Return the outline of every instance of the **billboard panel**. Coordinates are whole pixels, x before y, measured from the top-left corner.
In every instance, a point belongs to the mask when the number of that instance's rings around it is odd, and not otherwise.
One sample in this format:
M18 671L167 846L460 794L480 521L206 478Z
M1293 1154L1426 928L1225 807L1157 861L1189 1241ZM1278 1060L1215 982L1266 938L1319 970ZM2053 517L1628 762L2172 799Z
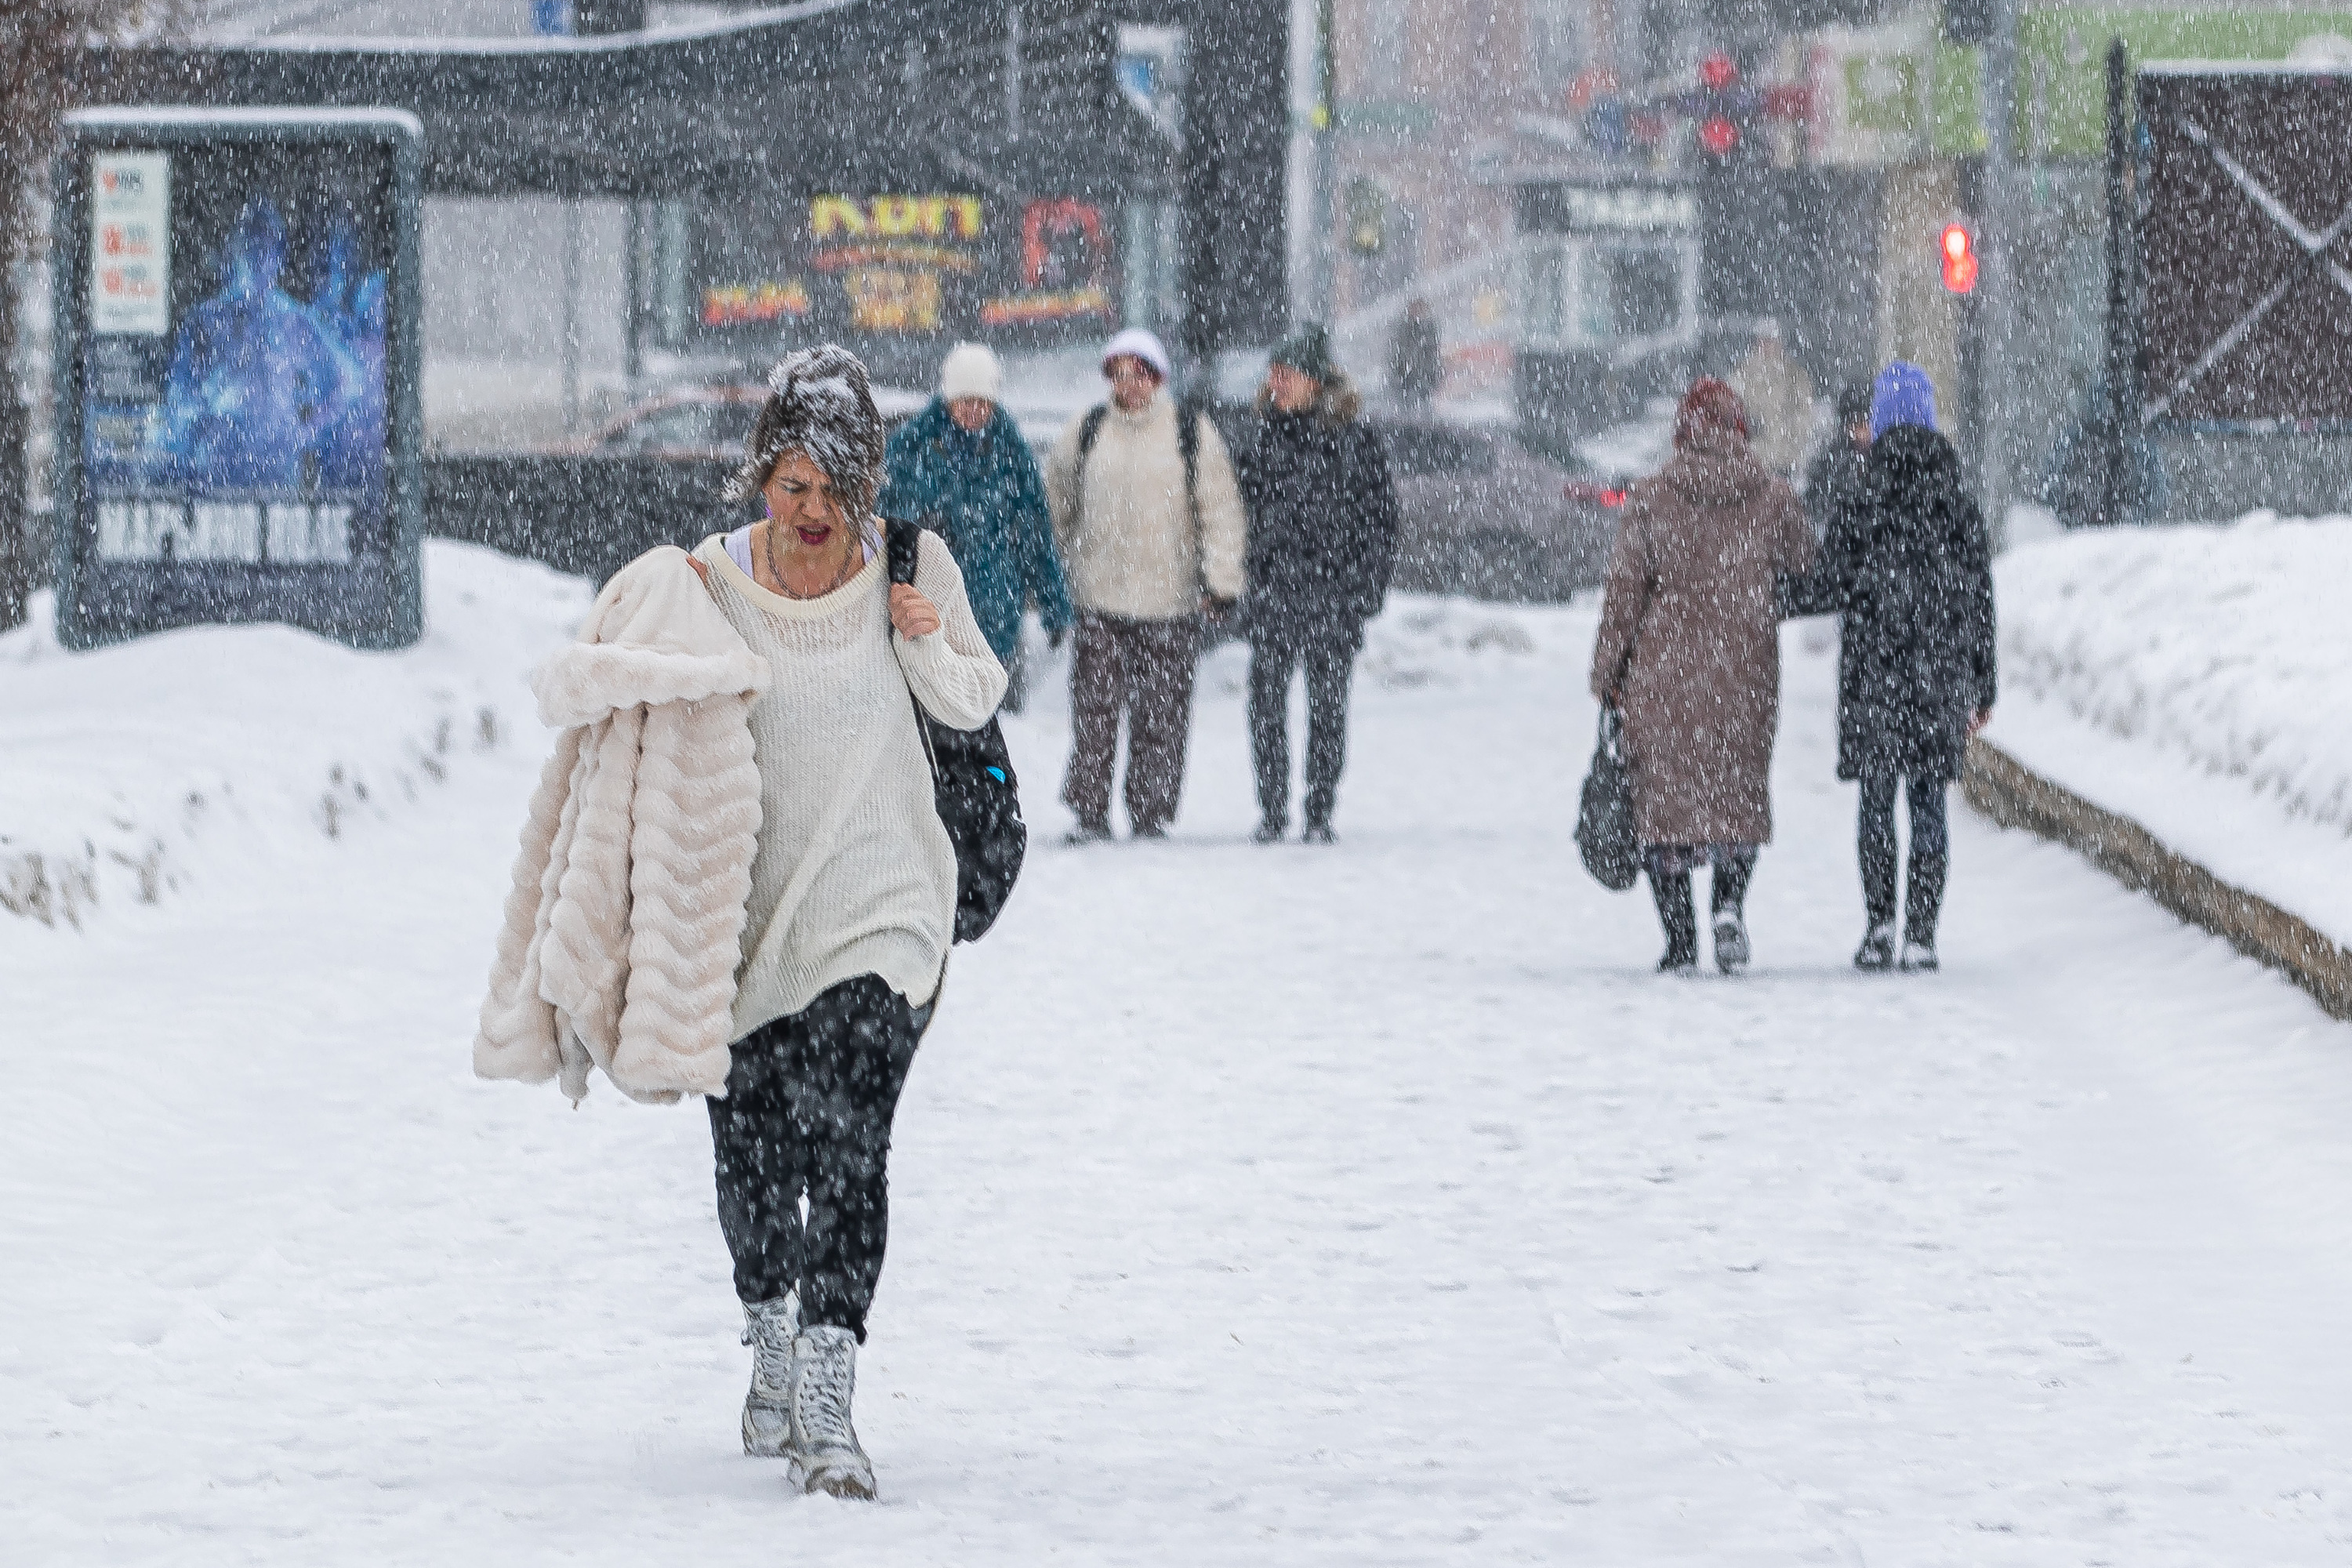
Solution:
M190 113L107 110L72 117L59 198L58 581L59 636L78 647L194 622L288 621L372 647L406 643L418 632L419 482L415 369L417 132L408 116L372 111Z
M964 192L821 194L769 206L701 211L694 244L692 270L696 319L704 347L756 360L783 347L830 341L845 342L881 368L901 359L928 362L958 339L1036 346L1096 336L1118 324L1119 289L1115 223L1099 205L1070 196L995 197Z
M2352 79L2321 69L2158 67L2144 70L2138 84L2147 185L2138 226L2144 272L2142 408L2150 423L2212 429L2352 428Z

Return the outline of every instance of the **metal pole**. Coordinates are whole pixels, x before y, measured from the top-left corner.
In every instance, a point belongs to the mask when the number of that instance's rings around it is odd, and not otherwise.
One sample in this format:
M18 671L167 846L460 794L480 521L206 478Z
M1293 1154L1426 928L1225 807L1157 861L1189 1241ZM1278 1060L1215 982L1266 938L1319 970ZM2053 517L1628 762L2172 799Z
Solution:
M1990 243L1979 247L1984 325L1979 345L1979 381L1983 437L1982 490L1993 546L1997 551L2005 542L2012 469L2011 452L2015 417L2016 356L2013 331L2022 226L2012 146L2017 110L2017 0L1994 0L1993 25L1984 50L1982 110L1987 130L1983 231Z
M623 272L627 300L625 303L625 374L627 397L635 398L644 375L643 332L646 297L647 226L645 220L645 203L632 199L626 209L625 266Z
M2120 37L2107 47L2107 366L2098 436L2100 446L2100 486L2098 489L2098 521L2110 527L2124 519L2124 464L2128 436L2124 428L2124 386L2131 371L2131 281L2124 273L2124 231L2131 221L2131 187L2124 177L2124 163L2131 153L2131 55Z
M1336 0L1317 0L1317 98L1312 118L1315 131L1315 212L1311 231L1314 263L1313 309L1323 321L1329 322L1337 313L1337 249L1334 235L1338 174L1336 153L1337 81L1335 40Z
M1008 8L1005 52L1005 108L1008 139L1018 142L1023 133L1024 105L1023 97L1024 65L1024 30L1023 8L1016 5Z
M562 351L562 378L564 428L567 435L576 434L581 422L581 375L580 303L583 239L580 206L576 200L564 198L563 208Z

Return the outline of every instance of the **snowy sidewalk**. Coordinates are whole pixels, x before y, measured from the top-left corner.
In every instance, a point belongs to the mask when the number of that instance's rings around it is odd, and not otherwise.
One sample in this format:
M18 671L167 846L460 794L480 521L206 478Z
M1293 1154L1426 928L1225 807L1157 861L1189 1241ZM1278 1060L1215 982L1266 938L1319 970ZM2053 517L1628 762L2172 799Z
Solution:
M1752 895L1759 967L1744 980L1661 981L1648 902L1585 880L1568 834L1592 717L1581 683L1589 613L1396 607L1368 659L1336 849L1255 848L1234 648L1204 681L1186 817L1168 845L1060 848L1058 711L1012 727L1041 847L999 933L960 954L898 1122L892 1249L862 1371L858 1418L885 1493L877 1508L795 1499L734 1437L744 1373L699 1113L474 1082L465 1055L536 745L478 761L417 812L71 933L0 920L9 1088L0 1146L0 1533L12 1563L805 1562L858 1563L2336 1564L2352 1553L2352 1372L2340 1350L2352 1240L2352 1037L2287 985L2059 850L1958 812L1945 975L1866 981L1845 965L1860 925L1848 789L1832 782L1831 660L1791 654L1775 843Z

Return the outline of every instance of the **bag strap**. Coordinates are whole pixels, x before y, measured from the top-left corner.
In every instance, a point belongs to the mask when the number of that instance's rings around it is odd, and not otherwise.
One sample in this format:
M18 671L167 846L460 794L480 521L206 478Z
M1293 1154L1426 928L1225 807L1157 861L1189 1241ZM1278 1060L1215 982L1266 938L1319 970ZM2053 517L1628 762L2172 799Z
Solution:
M887 517L882 519L885 531L885 549L889 580L892 584L911 585L915 579L922 527L912 521Z
M1084 468L1097 442L1108 412L1108 405L1098 404L1088 410L1081 420L1077 447L1077 466L1082 477Z
M913 585L922 530L917 523L906 520L884 517L885 552L888 581L894 584ZM917 727L936 784L939 773L939 761L930 731L930 722L909 682L908 689L917 721ZM902 680L906 679L902 664Z

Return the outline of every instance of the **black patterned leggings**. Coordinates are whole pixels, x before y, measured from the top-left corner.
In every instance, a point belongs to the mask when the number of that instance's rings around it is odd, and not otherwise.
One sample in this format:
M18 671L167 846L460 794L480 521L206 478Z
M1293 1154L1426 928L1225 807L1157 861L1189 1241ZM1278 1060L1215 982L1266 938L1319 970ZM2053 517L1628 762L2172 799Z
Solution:
M1933 945L1948 870L1948 836L1946 781L1879 773L1864 774L1861 781L1857 838L1867 918L1873 927L1894 922L1896 914L1897 852L1895 807L1899 784L1907 802L1910 838L1904 914L1906 940Z
M888 1215L887 1165L895 1108L932 1006L917 1007L870 973L832 986L799 1013L767 1023L734 1043L726 1097L706 1100L712 1128L719 1216L731 1255L739 1299L753 1304L799 1290L803 1323L849 1328L861 1341L887 1246Z

